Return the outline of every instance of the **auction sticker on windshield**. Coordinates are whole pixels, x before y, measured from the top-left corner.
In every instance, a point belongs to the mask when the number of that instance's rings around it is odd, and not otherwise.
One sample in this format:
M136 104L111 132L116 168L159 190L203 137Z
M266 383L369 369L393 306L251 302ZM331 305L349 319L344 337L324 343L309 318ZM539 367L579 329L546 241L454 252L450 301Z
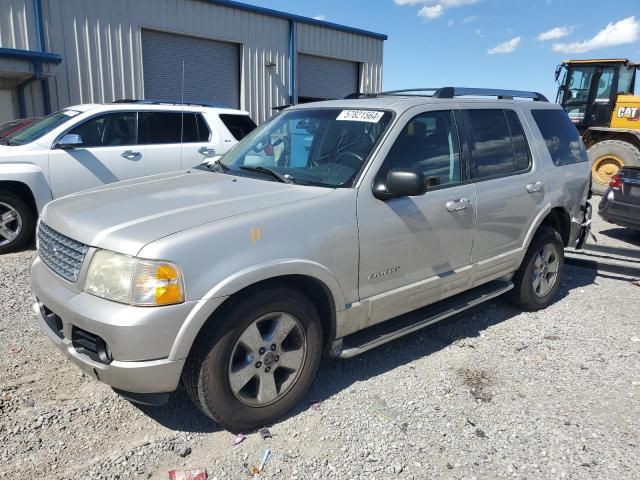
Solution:
M374 123L378 123L385 113L380 111L356 110L344 110L338 115L337 120L348 121L356 121Z

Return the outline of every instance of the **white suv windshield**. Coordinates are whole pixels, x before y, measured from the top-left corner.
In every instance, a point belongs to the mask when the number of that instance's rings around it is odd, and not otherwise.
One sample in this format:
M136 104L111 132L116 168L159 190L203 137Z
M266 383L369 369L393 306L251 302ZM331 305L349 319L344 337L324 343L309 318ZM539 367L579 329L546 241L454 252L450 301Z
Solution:
M30 143L36 140L69 120L80 113L76 110L66 109L46 116L9 136L5 140L6 145L22 145Z
M390 122L393 114L384 111L360 109L333 109L302 109L285 112L250 134L221 160L222 166L228 173L248 175L266 179L286 181L292 183L333 187L349 187L365 163L378 140Z

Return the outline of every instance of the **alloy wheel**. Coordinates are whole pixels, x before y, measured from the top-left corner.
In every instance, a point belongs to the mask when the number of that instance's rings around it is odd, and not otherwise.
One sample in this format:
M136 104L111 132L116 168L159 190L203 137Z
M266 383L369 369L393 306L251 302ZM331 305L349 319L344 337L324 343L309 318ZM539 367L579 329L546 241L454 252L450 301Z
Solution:
M299 321L292 315L282 312L274 312L260 317L251 323L241 334L233 347L228 368L229 383L234 396L244 404L254 407L262 407L275 403L287 393L295 384L304 366L307 352L307 342L305 333Z
M539 297L544 297L552 290L558 278L559 262L559 255L555 245L548 243L538 253L535 258L533 268L533 277L532 282L535 295Z
M23 226L22 218L18 211L11 205L0 201L0 247L1 247L11 244L21 233Z

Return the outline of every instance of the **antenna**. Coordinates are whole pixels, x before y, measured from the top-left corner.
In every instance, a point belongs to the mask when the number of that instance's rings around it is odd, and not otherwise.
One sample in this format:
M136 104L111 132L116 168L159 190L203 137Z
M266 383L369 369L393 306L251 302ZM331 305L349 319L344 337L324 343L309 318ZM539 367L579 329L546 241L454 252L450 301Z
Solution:
M185 74L185 62L186 61L182 60L182 65L181 88L181 136L180 140L181 150L180 148L181 154L181 167L183 167L184 155L183 147L184 131L184 96Z

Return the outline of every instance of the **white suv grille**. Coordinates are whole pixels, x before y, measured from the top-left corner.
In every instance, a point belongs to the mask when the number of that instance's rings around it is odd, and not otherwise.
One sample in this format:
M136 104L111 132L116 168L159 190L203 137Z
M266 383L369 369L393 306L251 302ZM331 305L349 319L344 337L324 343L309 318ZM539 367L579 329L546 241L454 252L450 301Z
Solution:
M88 250L87 246L63 235L49 227L44 222L40 222L38 230L38 254L45 264L58 275L71 282L76 282L78 278L85 256Z

